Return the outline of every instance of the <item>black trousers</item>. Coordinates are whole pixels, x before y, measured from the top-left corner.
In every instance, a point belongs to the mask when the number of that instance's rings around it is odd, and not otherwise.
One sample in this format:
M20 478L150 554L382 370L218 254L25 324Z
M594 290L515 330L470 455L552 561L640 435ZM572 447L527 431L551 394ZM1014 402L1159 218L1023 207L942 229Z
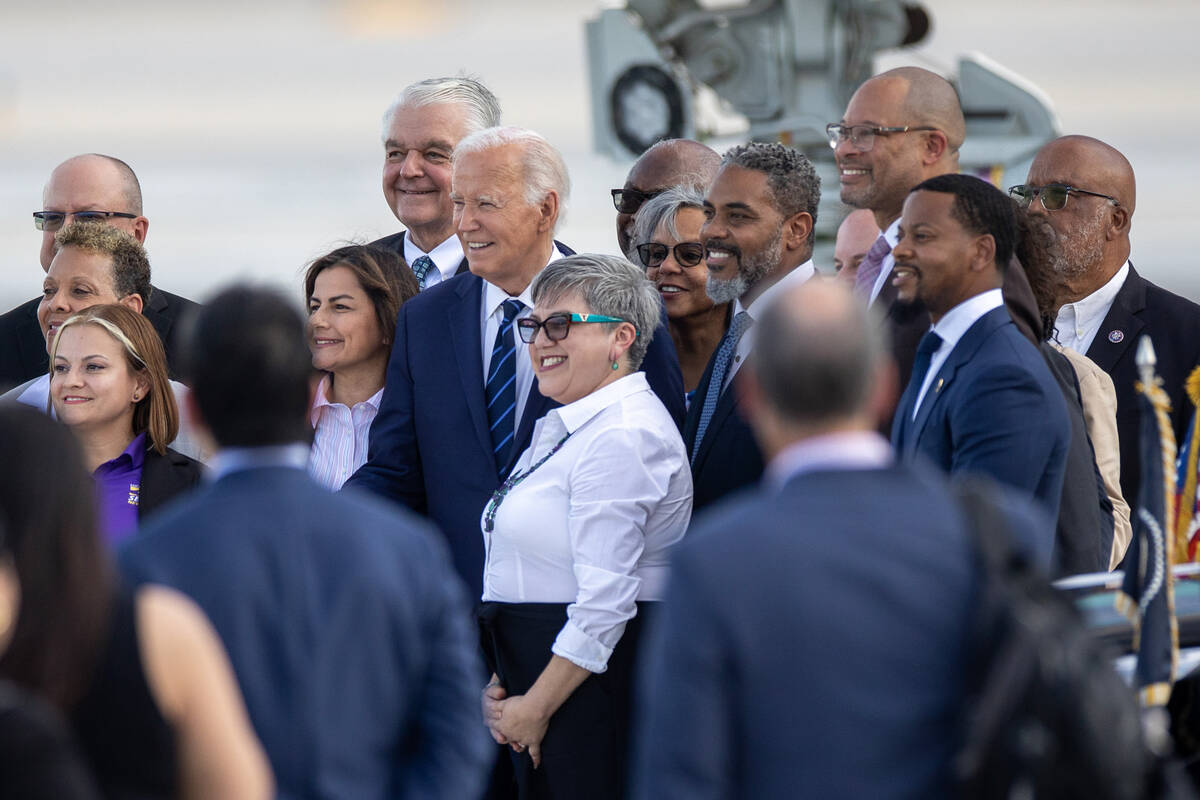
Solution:
M579 686L552 717L541 745L542 763L536 771L527 752L517 753L509 751L521 800L614 800L625 796L632 696L639 637L647 614L653 614L654 603L638 603L638 615L628 622L604 673L591 675ZM549 662L553 643L567 619L566 604L523 603L482 603L479 614L483 648L489 667L496 673L509 696L526 693Z

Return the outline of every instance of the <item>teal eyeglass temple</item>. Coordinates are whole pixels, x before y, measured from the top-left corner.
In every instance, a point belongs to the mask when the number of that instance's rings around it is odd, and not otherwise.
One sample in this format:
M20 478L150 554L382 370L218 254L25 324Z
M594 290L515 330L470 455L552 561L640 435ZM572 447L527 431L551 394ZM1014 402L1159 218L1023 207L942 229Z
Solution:
M572 322L583 323L615 323L628 322L624 319L598 314L560 313L550 315L543 322L531 317L519 319L516 323L521 340L527 344L532 343L536 337L539 329L544 329L547 337L551 341L559 341L567 337ZM635 335L640 336L640 331L635 329Z

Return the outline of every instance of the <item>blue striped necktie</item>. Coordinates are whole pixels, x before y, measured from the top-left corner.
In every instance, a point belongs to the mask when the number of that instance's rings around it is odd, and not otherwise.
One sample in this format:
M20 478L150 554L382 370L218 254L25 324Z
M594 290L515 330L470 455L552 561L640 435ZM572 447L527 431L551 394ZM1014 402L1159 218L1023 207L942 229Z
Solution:
M434 268L434 262L427 255L423 255L415 259L411 268L418 282L420 291L426 289L426 277L430 269Z
M707 392L702 407L696 435L693 445L691 459L693 463L705 434L714 414L731 363L742 335L753 321L748 312L742 310L734 318L731 325L717 351Z
M498 476L508 462L515 430L516 388L516 348L513 327L514 320L525 306L519 299L511 298L503 302L504 317L498 330L490 360L485 392L494 455Z

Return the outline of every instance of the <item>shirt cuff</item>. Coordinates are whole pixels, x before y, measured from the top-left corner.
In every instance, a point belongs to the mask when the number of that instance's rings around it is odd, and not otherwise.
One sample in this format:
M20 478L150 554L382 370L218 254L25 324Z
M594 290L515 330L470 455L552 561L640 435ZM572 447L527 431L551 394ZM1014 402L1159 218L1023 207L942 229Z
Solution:
M613 648L608 647L576 626L572 621L568 620L560 631L552 647L552 653L568 660L580 667L596 674L606 672L607 662L613 652Z

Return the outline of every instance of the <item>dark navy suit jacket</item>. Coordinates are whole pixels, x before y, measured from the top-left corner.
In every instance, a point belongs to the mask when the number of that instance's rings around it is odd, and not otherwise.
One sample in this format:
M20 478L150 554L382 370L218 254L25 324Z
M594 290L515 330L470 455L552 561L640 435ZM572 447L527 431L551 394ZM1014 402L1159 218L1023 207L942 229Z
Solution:
M734 491L757 482L761 476L764 468L763 457L750 427L741 414L737 388L731 383L720 396L713 415L692 465L693 483L693 514ZM683 434L686 450L690 458L693 450L704 400L710 386L716 353L714 352L698 385L689 408Z
M48 372L48 358L45 341L36 315L41 298L34 298L0 316L0 393ZM195 302L152 286L150 302L143 308L143 314L154 327L164 344L172 379L178 379L179 342L176 337L181 316L198 307Z
M637 701L633 797L639 800L714 800L718 798L928 798L952 796L952 759L959 742L972 613L977 603L975 561L961 514L947 494L945 479L931 470L895 466L874 470L812 472L794 477L780 490L763 486L722 503L697 521L675 552L666 597L645 647ZM1014 507L1013 516L1026 529L1050 524Z
M447 536L456 568L476 599L481 595L484 549L479 516L500 482L495 465L486 409L480 320L484 280L469 272L437 284L406 303L400 309L383 399L370 433L368 461L346 482L398 502L432 519ZM684 415L682 379L664 317L642 364L650 385L679 423ZM514 438L511 463L529 446L534 422L558 404L540 394L535 378Z
M914 421L911 417L912 399L907 389L893 423L892 441L900 459L907 464L921 456L948 473L979 473L1038 498L1050 519L1058 518L1071 430L1062 393L1037 349L1018 331L1005 308L995 308L976 321L960 339L930 385ZM1051 528L1047 541L1054 541Z
M477 640L462 587L451 570L443 542L424 521L358 492L332 494L294 467L267 467L231 473L160 511L121 554L121 566L130 583L162 583L190 595L208 615L227 649L253 723L273 767L281 798L475 797L480 790L492 749L479 721Z
M1140 484L1139 409L1134 385L1140 379L1135 361L1138 342L1142 335L1150 335L1157 357L1156 370L1171 401L1173 425L1177 442L1181 444L1194 409L1184 390L1187 377L1200 362L1200 306L1152 283L1141 276L1131 265L1127 279L1119 291L1086 355L1111 376L1116 392L1122 495L1134 506Z

